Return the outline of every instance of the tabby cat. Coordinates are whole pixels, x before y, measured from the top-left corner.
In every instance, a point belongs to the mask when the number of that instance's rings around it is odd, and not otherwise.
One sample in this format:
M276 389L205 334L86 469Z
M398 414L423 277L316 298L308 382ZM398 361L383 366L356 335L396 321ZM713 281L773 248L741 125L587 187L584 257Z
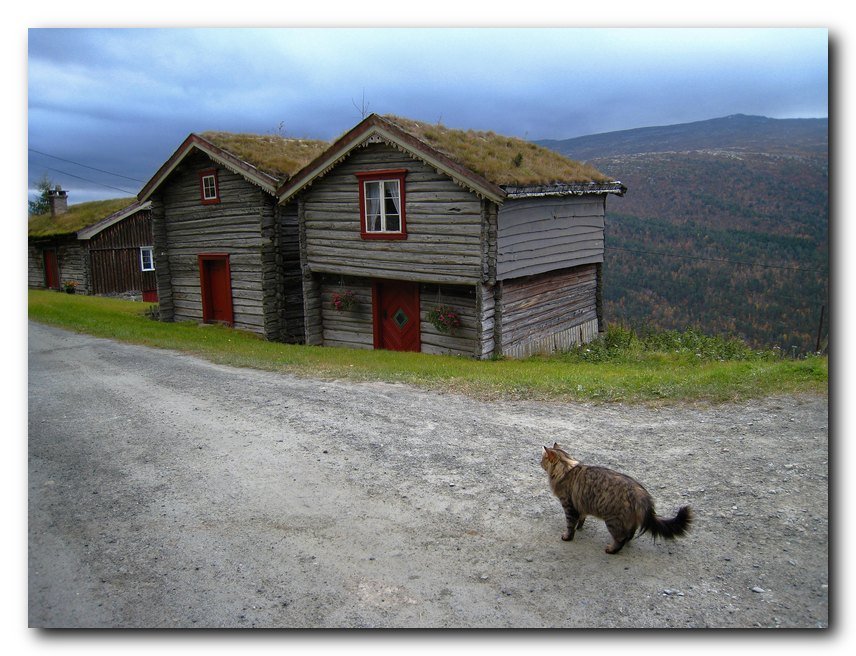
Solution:
M547 473L552 491L562 505L566 516L567 528L561 539L567 541L572 540L576 530L581 528L588 514L604 520L614 542L606 547L606 553L615 554L632 538L640 527L639 536L647 531L655 537L671 539L685 534L694 518L689 506L681 507L673 519L664 519L656 515L652 499L644 487L631 477L604 467L581 464L555 442L551 449L545 446L540 465Z

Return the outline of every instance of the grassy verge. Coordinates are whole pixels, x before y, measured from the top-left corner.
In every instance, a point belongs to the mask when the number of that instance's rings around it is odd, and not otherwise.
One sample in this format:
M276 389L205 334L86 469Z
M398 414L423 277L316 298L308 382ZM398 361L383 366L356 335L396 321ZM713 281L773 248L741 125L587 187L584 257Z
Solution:
M29 319L81 333L196 355L217 363L322 378L406 383L433 390L452 391L486 399L568 400L645 402L726 401L781 394L827 394L829 361L824 356L795 360L783 358L773 351L754 352L738 341L707 337L693 332L659 334L642 337L621 329L611 329L604 339L565 354L517 360L480 361L459 357L290 345L269 342L245 332L217 326L201 326L191 322L164 323L146 317L149 305L114 299L29 290Z

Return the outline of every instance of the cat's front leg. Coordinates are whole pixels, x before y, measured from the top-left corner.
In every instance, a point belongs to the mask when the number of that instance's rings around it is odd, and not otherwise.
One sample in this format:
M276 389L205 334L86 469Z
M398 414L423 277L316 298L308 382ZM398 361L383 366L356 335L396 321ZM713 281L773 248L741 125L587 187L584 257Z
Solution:
M566 503L563 503L563 507L565 514L567 527L565 531L562 535L562 541L572 541L574 537L576 529L580 520L580 515L578 512L570 502Z

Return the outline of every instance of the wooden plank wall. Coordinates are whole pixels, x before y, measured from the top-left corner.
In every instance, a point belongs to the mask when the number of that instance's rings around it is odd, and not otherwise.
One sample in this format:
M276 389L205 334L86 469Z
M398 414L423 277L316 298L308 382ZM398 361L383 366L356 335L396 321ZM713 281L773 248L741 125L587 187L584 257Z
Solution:
M308 188L303 196L305 223L305 262L313 272L432 282L479 283L482 278L483 251L482 246L482 204L479 198L425 164L385 144L373 144L357 149L344 161ZM406 168L406 210L407 240L398 241L362 240L360 236L359 186L355 174L360 171Z
M218 179L221 203L201 205L198 172L215 164L209 158L197 153L187 157L160 189L160 200L163 204L165 234L161 237L165 244L159 244L158 251L164 246L168 254L171 297L167 302L172 306L173 320L202 321L202 309L198 257L202 253L229 253L231 266L234 322L235 327L265 335L266 317L264 305L262 215L268 216L274 205L274 198L239 175L218 166ZM166 299L161 295L161 304Z
M582 196L565 196L518 199L507 200L499 209L498 230L497 279L504 279L532 275L552 270L603 261L604 247L604 225L605 199Z
M88 241L89 261L89 274L92 294L106 294L153 289L157 287L156 275L154 271L145 272L141 271L140 246L153 246L153 239L150 210L143 210L107 228Z
M538 353L546 353L567 349L576 344L589 342L598 335L598 323L596 293L597 283L597 268L594 263L569 269L504 281L501 290L501 334L502 354L509 357L525 357Z

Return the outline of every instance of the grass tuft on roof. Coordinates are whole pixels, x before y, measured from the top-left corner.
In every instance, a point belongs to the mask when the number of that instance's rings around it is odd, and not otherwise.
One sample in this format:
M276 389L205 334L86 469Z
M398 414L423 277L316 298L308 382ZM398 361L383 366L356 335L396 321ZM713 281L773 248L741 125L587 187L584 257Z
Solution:
M265 135L208 131L199 134L202 138L261 170L283 181L289 178L329 147L329 143L319 140L288 138L277 135Z
M90 226L131 205L137 200L134 197L85 202L68 206L68 211L56 217L52 217L49 213L36 216L29 216L28 223L28 236L37 238L54 236L69 235Z
M490 131L461 130L449 128L440 124L431 124L385 114L383 118L453 160L497 185L545 185L561 183L604 183L614 181L590 165L572 160L553 151L516 137L503 136Z

